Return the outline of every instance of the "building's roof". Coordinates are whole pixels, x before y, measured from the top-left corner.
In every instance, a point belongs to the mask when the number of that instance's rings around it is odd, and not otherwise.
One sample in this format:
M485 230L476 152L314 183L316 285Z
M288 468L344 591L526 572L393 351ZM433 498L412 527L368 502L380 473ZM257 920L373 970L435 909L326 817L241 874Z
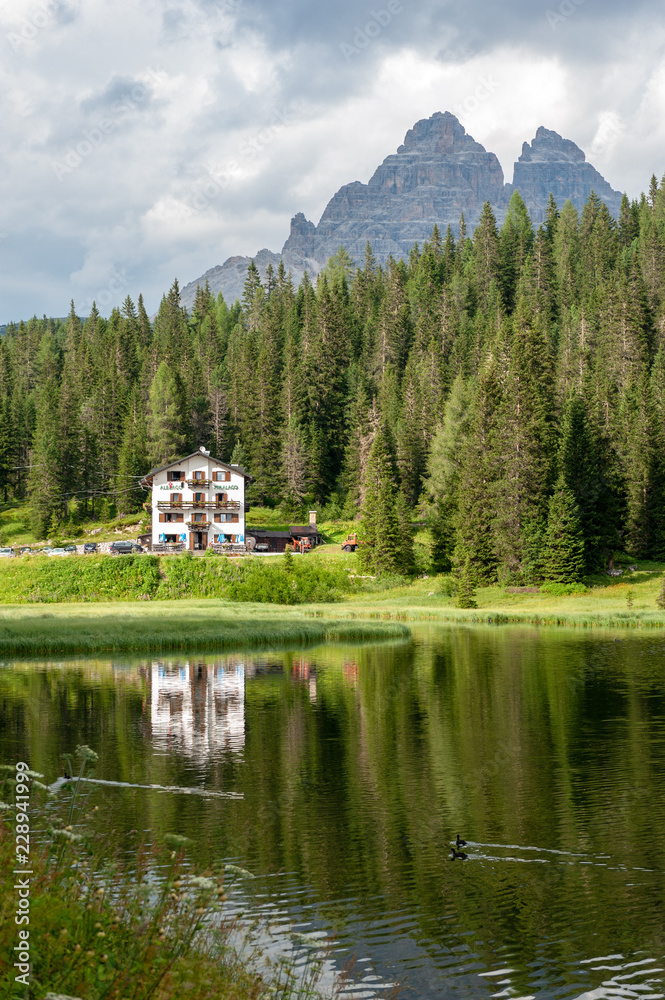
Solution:
M242 467L226 463L212 456L201 447L194 452L186 456L178 458L167 464L151 469L143 478L140 485L150 488L152 482L148 482L158 473L173 468L194 457L202 457L213 462L225 469L243 476L247 480L252 480L252 476L248 473Z
M285 530L272 530L264 529L246 528L246 534L259 538L289 538L300 535L318 535L319 533L317 528L310 526L292 526Z
M293 535L320 535L319 528L315 525L308 525L306 526L289 526L289 532Z
M270 530L247 528L246 529L245 533L256 538L289 538L293 536L290 530Z

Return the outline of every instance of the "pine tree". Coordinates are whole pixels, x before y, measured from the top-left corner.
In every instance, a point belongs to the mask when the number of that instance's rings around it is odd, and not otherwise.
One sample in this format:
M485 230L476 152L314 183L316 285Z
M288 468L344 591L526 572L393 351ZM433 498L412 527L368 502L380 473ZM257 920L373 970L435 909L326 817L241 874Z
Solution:
M456 602L458 608L465 609L472 609L477 608L476 595L470 558L466 557L458 572L457 585L457 597Z
M563 477L566 487L574 496L578 509L585 549L585 571L589 573L599 569L607 552L616 547L618 536L616 522L618 513L617 503L603 458L604 449L592 426L585 401L573 391L566 400L561 421L560 441L557 459L558 474Z
M473 284L480 308L487 310L492 300L492 288L499 289L500 282L501 263L500 259L499 240L494 213L489 202L485 202L480 220L473 237L474 249L474 273Z
M150 387L147 421L148 439L148 455L151 466L155 467L166 464L181 456L184 451L186 439L182 429L181 402L177 384L166 363L162 362L158 369Z
M309 463L302 429L296 418L292 417L284 431L281 449L280 473L282 482L281 492L284 500L290 510L295 511L302 506L303 501L309 489L309 478L308 473Z
M396 509L398 494L391 440L386 426L379 426L370 450L365 477L365 496L362 515L361 544L359 550L361 565L371 572L378 574L399 572L403 568L404 546Z
M248 466L248 462L246 454L242 445L240 442L236 442L230 460L229 464L236 466L244 470L246 470Z
M14 479L14 431L10 398L0 399L0 489L4 502L8 501L9 495Z
M451 569L455 542L455 520L457 511L458 493L463 457L466 451L471 419L470 407L471 397L470 389L462 377L458 376L454 383L446 405L443 421L437 428L432 441L427 463L426 493L429 505L428 521L432 539L432 568L437 572L446 572Z
M64 481L61 459L59 423L59 399L57 387L53 380L48 380L41 389L38 398L35 433L28 479L30 524L37 538L44 538L53 518L57 521L62 508L62 498Z
M511 197L506 217L499 236L499 277L504 307L509 312L513 310L516 298L516 292L523 268L532 249L534 238L531 220L525 204L519 192L515 191Z
M564 477L559 477L549 507L544 564L544 572L547 580L567 584L580 582L584 574L584 539L577 505L572 491L567 488Z
M140 510L145 497L139 488L139 479L149 471L147 448L148 444L143 401L137 388L135 388L130 398L124 422L122 443L120 449L116 482L116 501L118 509L121 513L129 513Z

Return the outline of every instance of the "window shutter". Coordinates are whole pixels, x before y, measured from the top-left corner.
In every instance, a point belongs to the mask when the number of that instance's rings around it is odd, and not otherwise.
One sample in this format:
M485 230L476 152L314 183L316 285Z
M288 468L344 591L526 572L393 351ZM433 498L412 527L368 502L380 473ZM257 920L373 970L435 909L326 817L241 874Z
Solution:
M224 475L225 477L224 481L226 482L230 482L231 478L231 473L228 471L226 471Z
M160 523L165 523L166 519L166 515L160 511L159 518Z

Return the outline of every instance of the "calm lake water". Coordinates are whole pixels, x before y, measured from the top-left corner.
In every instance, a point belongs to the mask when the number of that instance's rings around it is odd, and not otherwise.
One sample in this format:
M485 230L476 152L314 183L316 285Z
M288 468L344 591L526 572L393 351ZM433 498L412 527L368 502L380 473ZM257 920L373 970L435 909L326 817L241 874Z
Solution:
M121 837L131 830L184 833L195 841L192 853L200 867L223 857L255 873L238 891L242 905L267 917L286 942L288 929L333 936L332 961L339 969L355 954L358 997L377 997L385 985L401 981L405 998L665 997L665 636L481 627L416 629L412 641L366 646L330 646L295 651L119 661L13 662L0 665L0 760L25 760L52 781L62 773L61 753L85 742L101 754L95 777L115 784L93 786L92 795ZM450 861L450 845L458 831L468 842L468 861Z

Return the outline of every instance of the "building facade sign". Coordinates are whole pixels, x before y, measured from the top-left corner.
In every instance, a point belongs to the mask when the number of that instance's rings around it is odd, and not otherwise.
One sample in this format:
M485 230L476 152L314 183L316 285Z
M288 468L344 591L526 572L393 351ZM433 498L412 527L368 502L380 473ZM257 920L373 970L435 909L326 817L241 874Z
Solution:
M238 490L239 486L236 484L222 484L213 482L211 485L213 490L222 491L227 491Z
M185 485L183 481L170 481L158 487L161 490L183 490Z

